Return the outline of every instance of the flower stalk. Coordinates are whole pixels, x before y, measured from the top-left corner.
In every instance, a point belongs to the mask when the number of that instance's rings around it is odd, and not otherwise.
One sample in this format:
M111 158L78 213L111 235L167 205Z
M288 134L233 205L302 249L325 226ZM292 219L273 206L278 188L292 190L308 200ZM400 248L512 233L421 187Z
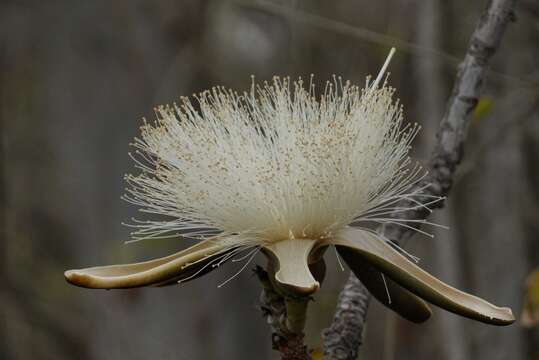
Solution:
M306 322L307 314L308 302L310 301L310 297L298 298L287 297L285 298L286 310L286 326L287 330L293 333L298 335L303 334Z
M275 289L268 273L262 267L257 266L254 271L258 278L262 286L262 292L260 298L260 307L264 317L272 330L272 348L280 352L282 359L291 360L310 360L310 354L303 342L304 336L303 330L306 317L306 312L309 299L303 299L301 306L291 304L290 299L286 299ZM295 332L291 329L295 327Z

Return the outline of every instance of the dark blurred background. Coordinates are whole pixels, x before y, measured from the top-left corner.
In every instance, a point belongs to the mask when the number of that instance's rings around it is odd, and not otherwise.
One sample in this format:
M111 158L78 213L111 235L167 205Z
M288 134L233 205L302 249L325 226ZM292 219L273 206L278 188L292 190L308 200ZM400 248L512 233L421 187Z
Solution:
M399 50L391 65L391 84L397 88L408 121L423 124L414 155L420 162L428 159L460 59L486 1L395 0L285 1L4 1L0 2L0 128L2 141L1 208L1 249L2 259L0 359L277 359L270 347L270 332L256 306L260 288L248 269L222 289L215 287L238 269L236 264L183 286L120 291L91 291L67 285L62 277L64 269L140 260L170 253L186 245L179 240L152 240L124 246L130 230L120 224L136 214L136 209L119 199L124 189L123 174L134 169L127 154L144 116L152 120L154 107L218 84L244 91L249 86L251 73L263 81L275 74L308 77L312 72L320 85L334 73L361 85L368 74L376 74L392 45ZM539 5L536 0L519 1L515 22L510 25L489 74L479 106L472 117L465 157L447 207L435 215L436 221L451 226L451 231L436 231L437 238L416 237L406 248L422 258L421 265L451 284L499 304L511 306L518 317L522 314L526 277L539 263ZM519 321L510 327L498 328L477 323L437 310L428 324L417 326L406 322L372 303L361 359L539 359L538 330L524 328ZM328 277L310 310L307 341L312 348L321 346L320 330L329 325L339 290L347 276L330 255Z

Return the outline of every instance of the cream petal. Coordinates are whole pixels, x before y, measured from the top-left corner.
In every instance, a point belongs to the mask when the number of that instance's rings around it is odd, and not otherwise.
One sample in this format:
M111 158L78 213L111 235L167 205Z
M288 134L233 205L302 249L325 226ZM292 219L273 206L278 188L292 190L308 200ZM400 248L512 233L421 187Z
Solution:
M196 278L214 269L209 263L235 249L211 238L198 243L186 249L165 257L138 263L97 267L73 270L69 270L64 273L66 280L72 284L87 288L105 289L120 288L129 288L147 286L160 286L177 283L179 280Z
M429 319L432 313L429 307L423 300L397 284L392 279L387 276L383 279L383 274L375 268L363 260L362 256L357 256L357 252L345 246L337 246L337 251L350 268L374 297L380 302L397 313L404 318L412 322L417 323L424 322Z
M510 309L506 307L498 307L479 298L456 289L442 282L417 266L388 244L370 232L348 227L337 234L331 243L340 246L344 246L355 251L360 261L365 261L386 275L400 285L429 302L456 314L486 323L496 325L510 325L515 319Z
M320 284L314 277L309 268L309 261L311 252L315 247L317 243L315 240L305 239L288 239L265 246L263 249L268 258L270 263L269 267L275 269L275 273L274 278L276 286L287 295L295 297L307 296L319 290Z

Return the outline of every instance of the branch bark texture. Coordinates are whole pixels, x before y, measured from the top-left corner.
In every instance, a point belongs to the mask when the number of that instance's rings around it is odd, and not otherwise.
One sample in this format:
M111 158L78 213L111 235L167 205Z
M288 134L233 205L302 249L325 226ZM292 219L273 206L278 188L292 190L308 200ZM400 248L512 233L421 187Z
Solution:
M451 96L437 133L437 143L428 165L430 172L417 187L430 186L422 193L444 197L448 194L452 186L456 169L462 158L470 114L477 104L490 60L498 48L508 23L514 19L513 9L517 0L491 0L480 18L472 35L465 58L460 65ZM331 326L323 332L325 350L323 359L348 360L355 360L362 340L370 294L357 278L352 273L339 298L335 315ZM381 230L386 238L396 242L400 242L410 237L415 231L394 225L387 225ZM430 213L424 207L416 210L394 214L393 218L408 219L426 219ZM442 207L444 201L440 201L434 206ZM351 308L350 304L358 304Z

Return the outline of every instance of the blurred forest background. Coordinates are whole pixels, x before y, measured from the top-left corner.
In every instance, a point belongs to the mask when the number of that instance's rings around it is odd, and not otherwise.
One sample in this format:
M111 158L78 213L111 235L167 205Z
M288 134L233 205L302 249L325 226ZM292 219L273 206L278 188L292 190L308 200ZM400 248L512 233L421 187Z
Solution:
M399 50L390 67L391 82L405 107L406 119L423 125L414 156L422 162L428 158L458 66L476 22L487 1L394 0L186 1L4 1L0 2L0 48L1 216L0 359L276 359L278 354L271 350L270 332L257 308L260 286L248 270L220 290L215 287L238 269L233 265L183 286L119 291L91 291L70 286L63 280L64 269L139 260L170 253L187 245L179 239L157 240L124 245L130 230L120 224L136 214L136 209L119 199L124 190L123 175L134 169L127 153L144 117L154 119L153 108L217 84L246 90L252 73L260 80L270 79L273 74L308 77L312 72L320 85L334 73L361 85L366 75L377 73L391 45ZM509 25L488 77L480 103L472 118L465 157L447 207L435 215L436 221L450 226L451 231L436 231L437 238L415 237L406 248L423 259L421 265L451 284L497 303L512 307L518 318L522 311L526 277L539 263L539 3L535 0L518 1L515 22ZM504 328L486 326L438 310L427 324L418 326L400 319L373 302L361 359L489 359L539 359L539 332L519 324ZM321 346L320 331L329 325L339 290L347 276L332 258L327 279L312 305L307 329L309 346Z

